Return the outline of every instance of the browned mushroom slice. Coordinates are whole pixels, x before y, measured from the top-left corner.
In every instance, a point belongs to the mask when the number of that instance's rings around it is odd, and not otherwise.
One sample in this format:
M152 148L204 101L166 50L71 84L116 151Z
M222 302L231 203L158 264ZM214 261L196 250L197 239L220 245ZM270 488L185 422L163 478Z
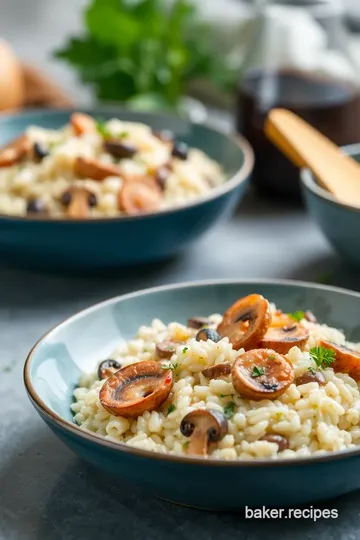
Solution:
M306 344L309 337L309 331L299 323L295 322L291 316L284 314L273 315L271 324L265 335L259 343L259 347L264 348L271 348L282 354L286 354L293 346L297 346L302 349Z
M220 440L228 433L228 422L224 414L218 411L214 410L199 409L189 413L183 418L180 426L180 430L183 435L191 438L187 449L187 453L197 455L206 456L208 453L209 444Z
M62 196L61 201L63 205L67 207L66 215L70 218L74 219L78 219L87 218L90 214L90 208L97 204L97 199L94 193L84 187L77 186L73 186L65 192Z
M196 329L200 329L211 324L211 320L209 318L198 316L188 318L187 325L190 328Z
M320 343L321 346L333 351L335 356L335 362L331 364L331 366L335 372L340 372L349 374L351 377L357 381L360 381L360 352L349 348L343 345L338 345L334 343L325 340L321 340Z
M76 175L82 178L89 178L98 181L102 181L106 178L110 176L121 176L121 172L117 166L110 163L105 163L99 160L92 158L82 157L78 157L75 162L74 171Z
M122 369L107 379L100 391L99 397L102 405L107 411L116 416L133 417L138 417L146 411L151 411L159 407L168 397L174 382L173 379L173 374L171 370L164 370L156 361L145 361L130 365Z
M320 371L315 370L311 368L311 369L306 371L301 375L296 378L295 383L297 386L314 382L318 383L319 386L323 386L326 385L326 380L324 374Z
M138 150L134 145L129 142L115 139L109 139L104 142L104 147L107 152L113 156L120 159L128 158L132 158L136 154Z
M274 443L278 445L278 452L281 452L289 448L289 441L284 436L277 434L273 433L275 434L267 434L260 439L258 440L263 441L268 441L266 442Z
M218 326L217 330L221 337L227 337L237 351L241 348L250 349L257 346L258 343L265 334L271 323L271 316L269 302L261 295L254 294L243 298L234 303L225 313L222 321Z
M215 379L220 377L229 375L231 372L231 367L230 363L225 362L225 363L218 364L211 367L207 368L202 371L202 374L206 377L210 379Z
M80 113L73 113L70 119L70 123L76 135L80 136L86 133L96 132L96 124L94 119L90 116L86 114Z
M98 376L99 380L102 380L109 377L115 373L117 371L121 369L121 364L115 360L111 359L106 359L99 364L98 371Z
M271 349L255 349L244 353L238 357L233 366L232 373L233 385L237 393L244 397L252 400L275 399L284 393L294 380L294 369L291 363L287 358Z
M129 215L135 215L155 211L160 208L163 198L160 190L154 180L145 177L143 180L126 180L119 192L118 199L118 205L119 209Z
M165 340L156 344L156 356L161 359L170 359L173 354L175 353L178 343L169 340Z
M12 141L0 150L0 168L4 167L8 167L20 162L31 152L31 148L32 146L30 141L26 135L23 135L18 138Z

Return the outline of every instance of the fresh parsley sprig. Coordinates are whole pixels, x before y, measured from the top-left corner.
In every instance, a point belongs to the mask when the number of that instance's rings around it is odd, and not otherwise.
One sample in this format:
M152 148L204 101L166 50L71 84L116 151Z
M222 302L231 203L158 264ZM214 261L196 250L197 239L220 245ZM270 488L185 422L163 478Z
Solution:
M179 363L178 362L174 362L176 363L163 365L160 367L165 370L170 370L174 371L179 367Z
M260 367L255 365L252 370L251 377L255 378L261 376L265 374L265 372L264 368L260 366Z
M305 312L303 311L296 311L293 313L289 313L289 316L296 321L299 322L304 319L305 315Z
M332 363L336 360L334 351L325 347L312 347L309 352L312 359L319 368L325 368L330 367Z

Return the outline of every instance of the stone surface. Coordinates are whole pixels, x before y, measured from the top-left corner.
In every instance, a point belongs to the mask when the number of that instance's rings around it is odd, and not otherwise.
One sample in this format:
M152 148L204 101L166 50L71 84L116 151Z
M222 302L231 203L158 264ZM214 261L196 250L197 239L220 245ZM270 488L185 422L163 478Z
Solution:
M172 505L135 492L108 477L104 477L77 458L59 442L38 416L28 400L23 387L22 372L24 360L30 348L45 331L75 311L106 298L141 288L178 281L218 278L264 277L315 280L331 280L334 284L360 288L360 279L357 272L343 266L331 252L323 238L301 209L289 208L278 203L263 203L249 195L230 222L221 224L177 259L132 271L122 271L110 277L69 277L31 273L0 267L0 540L38 540L113 539L119 536L128 540L176 539L205 540L226 538L273 539L355 539L360 537L359 492L326 504L339 510L339 519L314 522L310 520L267 521L245 520L242 512L238 515L208 513Z

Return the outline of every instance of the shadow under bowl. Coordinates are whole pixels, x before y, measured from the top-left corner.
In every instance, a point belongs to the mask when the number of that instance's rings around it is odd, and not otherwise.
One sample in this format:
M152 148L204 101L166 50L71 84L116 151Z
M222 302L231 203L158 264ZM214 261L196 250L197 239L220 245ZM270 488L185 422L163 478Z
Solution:
M237 510L245 506L294 507L298 505L332 498L360 488L360 475L355 474L360 465L360 447L324 455L275 460L221 460L156 453L114 442L82 429L74 423L71 411L72 395L82 373L94 371L99 361L110 356L115 347L135 336L140 325L149 324L156 316L166 323L173 321L185 323L190 316L222 312L238 298L255 292L263 295L287 312L309 309L324 323L344 330L349 340L360 341L360 294L346 290L300 282L259 280L213 281L159 287L114 298L81 312L54 328L37 343L29 355L24 370L25 385L30 399L40 415L57 436L79 456L102 470L106 470L126 484L131 484L155 496L180 504L207 509L226 510Z
M157 130L171 130L177 138L205 152L223 167L227 180L223 185L210 191L207 195L178 207L140 216L81 220L76 221L46 218L40 219L23 218L0 215L0 262L33 269L62 271L102 271L166 259L180 252L209 229L221 218L229 215L235 208L244 193L253 168L253 151L244 139L224 134L204 125L194 124L180 118L152 113L131 112L127 109L89 109L82 111L104 120L116 117L132 122L142 122ZM67 123L73 111L67 110L46 111L42 110L14 116L4 116L0 118L0 146L18 136L30 125L36 125L51 129L58 129Z
M335 250L339 254L341 258L353 265L360 266L360 209L344 204L338 201L326 190L321 187L312 173L308 170L301 171L301 186L307 209L312 217ZM360 162L360 144L348 146L343 148L344 152L352 156L356 161Z

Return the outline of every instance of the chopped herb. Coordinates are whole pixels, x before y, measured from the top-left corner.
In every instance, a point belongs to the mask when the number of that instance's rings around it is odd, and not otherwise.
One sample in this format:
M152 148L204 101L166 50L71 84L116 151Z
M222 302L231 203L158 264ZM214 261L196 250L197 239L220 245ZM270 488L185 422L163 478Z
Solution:
M106 125L106 123L102 121L97 121L96 127L99 134L103 136L104 138L108 138L112 135L111 134L107 128Z
M176 407L174 404L171 404L168 409L168 414L169 414L175 411Z
M182 351L182 354L184 354L188 351L188 347L184 347Z
M231 401L224 407L224 413L226 417L228 419L232 417L234 413L235 403Z
M335 360L335 353L333 350L323 347L312 347L309 352L311 357L314 361L318 367L323 368L329 367Z
M305 312L303 311L295 311L294 313L290 313L289 315L290 317L298 322L299 322L304 319L305 315Z
M314 375L315 373L316 375L316 369L313 367L309 367L308 370L309 371Z
M125 138L129 136L129 133L125 131L121 133L120 132L119 138Z
M222 398L232 397L232 394L219 394L219 397Z
M187 449L188 446L190 441L184 441L182 444L183 448L186 449Z
M265 374L265 372L264 368L260 367L259 367L255 365L253 368L251 375L251 377L255 378L261 376Z
M268 359L271 360L275 360L276 358L276 356L272 354L270 355L269 355Z
M172 364L162 365L161 368L165 370L170 370L174 371L175 370L179 367L179 363L175 362L177 363Z

